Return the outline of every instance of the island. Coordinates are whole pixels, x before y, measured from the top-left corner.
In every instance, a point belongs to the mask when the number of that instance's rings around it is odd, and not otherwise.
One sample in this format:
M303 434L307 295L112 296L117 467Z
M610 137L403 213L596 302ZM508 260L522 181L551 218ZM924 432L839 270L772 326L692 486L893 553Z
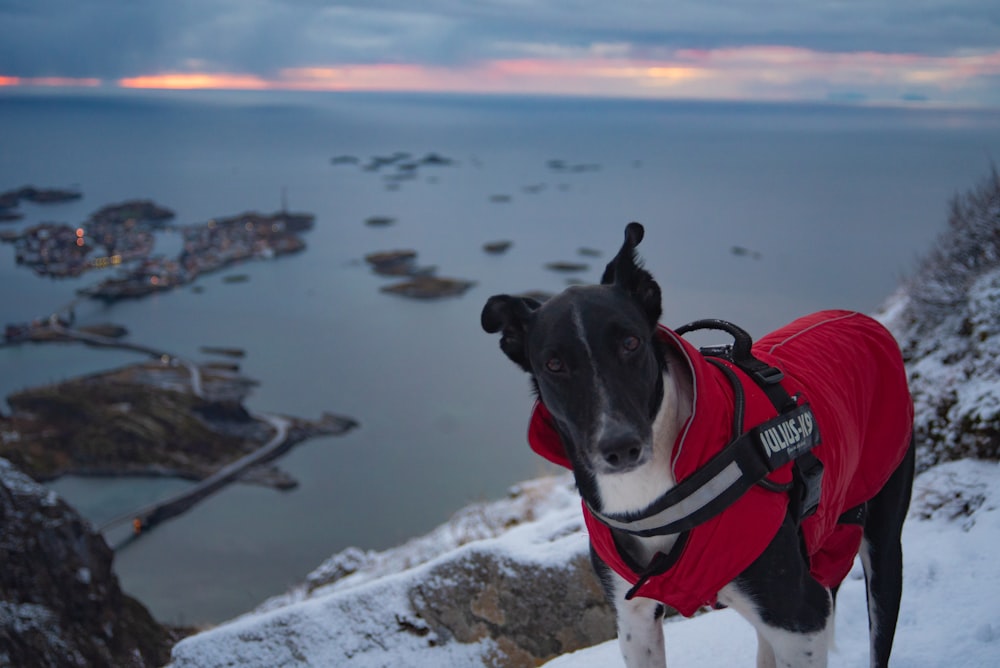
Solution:
M76 277L89 270L121 268L120 275L106 279L97 285L79 291L80 295L110 302L126 298L135 298L189 284L201 275L257 258L268 258L298 252L306 248L301 233L312 228L315 218L312 214L283 211L270 214L248 212L189 225L170 225L175 212L152 201L137 199L103 207L92 214L86 222L76 226L63 223L40 223L18 233L9 231L0 235L0 241L14 244L16 264L30 268L38 275L57 278ZM184 249L176 258L154 255L155 232L172 231L182 235Z
M68 474L170 476L200 481L230 463L268 446L254 466L273 460L296 444L315 436L344 434L358 425L353 419L325 412L318 420L249 412L242 403L256 382L228 366L198 365L166 355L161 358L21 391L6 397L12 413L0 416L0 455L40 482ZM269 470L265 476L255 475L251 480L280 488L295 487L295 481L285 474Z
M0 222L19 220L23 217L21 213L15 210L23 200L38 204L49 204L65 202L79 199L83 196L80 191L72 189L40 188L28 185L0 193Z
M210 220L204 223L174 226L183 236L183 249L178 257L146 256L119 276L106 279L96 286L80 290L79 295L113 302L121 299L142 297L152 293L171 289L194 282L199 276L254 259L265 259L302 251L307 246L299 234L312 228L315 219L312 214L281 211L271 214L247 212L238 215Z

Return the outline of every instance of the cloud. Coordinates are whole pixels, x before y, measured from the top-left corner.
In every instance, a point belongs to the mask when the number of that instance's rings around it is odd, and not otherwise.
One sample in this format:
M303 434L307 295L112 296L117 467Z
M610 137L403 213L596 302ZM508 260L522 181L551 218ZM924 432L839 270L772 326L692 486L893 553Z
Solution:
M438 89L543 91L633 95L694 94L720 98L752 94L780 99L798 93L817 99L858 95L868 98L996 99L981 82L997 75L995 55L1000 47L1000 3L990 0L845 0L835 3L803 3L796 0L632 0L620 4L585 0L422 0L351 0L331 3L319 0L0 0L0 76L23 80L45 78L138 82L207 83L268 87L398 86L406 90Z

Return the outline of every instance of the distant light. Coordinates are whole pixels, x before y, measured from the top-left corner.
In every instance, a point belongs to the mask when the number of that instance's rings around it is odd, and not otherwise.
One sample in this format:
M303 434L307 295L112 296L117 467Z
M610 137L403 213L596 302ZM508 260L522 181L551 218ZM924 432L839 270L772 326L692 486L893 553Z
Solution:
M82 247L85 243L85 242L84 238L80 237L78 237L76 241L76 245Z
M153 285L158 285L159 283L159 277L157 276L151 276L150 279L150 283Z
M85 233L84 229L82 227L76 229L76 236L79 237L83 237Z
M253 224L249 221L245 223L245 229L248 231L252 231L253 229Z

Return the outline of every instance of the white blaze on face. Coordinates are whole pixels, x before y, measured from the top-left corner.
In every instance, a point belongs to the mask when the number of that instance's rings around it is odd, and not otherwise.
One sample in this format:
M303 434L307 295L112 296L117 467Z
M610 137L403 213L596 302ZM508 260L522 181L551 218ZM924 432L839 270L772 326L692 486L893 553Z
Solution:
M583 322L581 313L578 305L574 304L572 308L572 322L575 329L575 335L580 342L592 372L592 383L596 404L595 410L596 418L596 423L593 427L592 436L592 443L599 443L603 437L608 425L608 415L610 411L610 403L607 390L599 373L594 358L593 352L586 337L586 329Z

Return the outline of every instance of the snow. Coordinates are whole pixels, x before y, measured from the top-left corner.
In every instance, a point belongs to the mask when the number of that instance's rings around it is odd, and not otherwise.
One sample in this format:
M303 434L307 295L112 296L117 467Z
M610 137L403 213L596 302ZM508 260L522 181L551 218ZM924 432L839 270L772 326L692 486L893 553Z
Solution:
M465 644L438 637L414 611L409 598L420 584L427 585L438 564L474 551L491 553L505 560L534 564L538 567L560 566L589 551L578 499L569 474L521 483L507 499L468 507L432 533L381 553L349 549L329 559L308 577L306 585L268 601L257 610L204 633L185 639L174 648L172 668L239 666L266 668L288 665L372 667L401 664L412 668L487 665L498 647L491 639ZM335 576L333 582L319 584Z
M306 577L306 582L285 594L271 598L259 606L258 611L272 610L315 595L346 591L390 574L402 572L454 552L465 545L504 535L504 549L515 556L527 553L537 562L562 536L578 542L574 549L587 550L586 542L579 544L583 524L578 496L569 473L520 483L509 491L508 497L500 500L469 505L455 514L450 521L423 536L412 539L400 546L379 552L349 548L332 556ZM560 563L567 553L556 546L551 563ZM526 525L516 532L511 528ZM545 521L535 522L541 516Z
M1000 467L996 463L964 460L940 465L917 477L910 516L904 530L904 593L893 655L893 665L909 668L981 668L1000 665L1000 574L995 557L1000 545ZM664 623L668 666L754 666L757 638L750 625L729 609L688 619L672 619ZM868 668L866 589L858 562L838 593L836 617L836 649L831 653L830 668ZM624 666L615 640L560 657L545 664L546 668L615 668Z
M994 433L1000 428L1000 303L1000 267L982 271L969 285L960 304L944 313L930 311L911 296L912 288L904 287L886 301L876 316L893 332L908 359L907 367L915 411L915 431L920 448L918 452L918 470L942 461L978 454L992 457L998 451Z
M339 563L360 569L310 591L305 588L266 603L261 609L181 642L174 650L173 668L220 666L347 665L360 667L394 665L438 667L488 665L496 644L488 639L470 645L439 638L414 615L406 591L426 577L434 564L468 550L490 551L508 558L544 564L566 562L585 552L587 542L577 498L565 476L525 483L521 494L465 512L427 536L383 553L348 552ZM904 594L893 664L910 668L1000 666L1000 572L993 558L1000 546L1000 464L963 459L936 466L917 477L911 511L904 532L905 566ZM664 622L669 666L753 666L757 639L750 625L729 609L685 619L674 618ZM836 649L831 656L830 668L860 668L868 665L866 601L861 567L857 564L839 593L836 620ZM549 661L548 668L612 668L623 665L615 640ZM511 529L497 528L500 518L520 518ZM316 572L332 569L337 556ZM407 626L412 632L397 632Z

